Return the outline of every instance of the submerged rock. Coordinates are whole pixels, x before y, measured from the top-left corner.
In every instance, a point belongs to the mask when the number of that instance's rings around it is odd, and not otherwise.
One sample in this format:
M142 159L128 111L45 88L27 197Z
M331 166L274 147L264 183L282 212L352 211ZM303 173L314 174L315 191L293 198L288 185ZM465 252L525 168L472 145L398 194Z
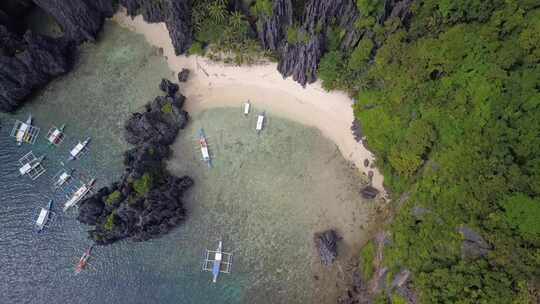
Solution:
M315 246L318 251L321 258L321 263L325 265L331 265L337 257L337 242L341 239L338 235L334 230L329 230L319 233L315 233L314 238Z
M184 127L187 120L187 113L181 109L185 98L180 96L159 96L146 106L146 111L142 113L136 113L126 122L125 135L127 141L136 146L126 152L124 159L125 171L119 182L101 189L95 194L80 203L78 220L95 227L89 231L90 238L100 245L106 245L122 239L129 239L135 241L143 241L166 234L180 224L186 218L186 211L182 202L183 193L193 185L193 181L189 176L178 177L171 175L166 169L165 161L170 153L169 145L174 141L179 130ZM165 91L171 92L171 82L163 82Z

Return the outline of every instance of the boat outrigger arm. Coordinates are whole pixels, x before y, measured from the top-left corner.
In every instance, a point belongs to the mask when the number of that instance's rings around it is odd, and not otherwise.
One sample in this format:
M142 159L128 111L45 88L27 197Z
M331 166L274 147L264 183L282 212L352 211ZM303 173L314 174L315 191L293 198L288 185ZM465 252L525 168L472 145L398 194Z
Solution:
M219 241L218 247L215 251L213 250L206 250L206 256L203 265L203 271L208 271L212 272L213 278L212 282L216 283L220 273L230 273L232 265L232 253L222 252L222 241Z

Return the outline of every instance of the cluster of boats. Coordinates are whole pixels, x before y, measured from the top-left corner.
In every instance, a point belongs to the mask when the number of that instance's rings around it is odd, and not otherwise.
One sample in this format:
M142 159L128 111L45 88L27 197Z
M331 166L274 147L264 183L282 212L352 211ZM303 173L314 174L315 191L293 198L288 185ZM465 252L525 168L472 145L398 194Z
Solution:
M25 122L17 120L11 132L11 136L15 138L17 145L28 144L34 144L38 137L40 129L33 124L33 118L30 114ZM19 160L20 167L19 172L21 176L28 176L33 180L35 180L47 171L43 165L45 154L37 158L31 150L21 158ZM81 182L80 186L74 188L71 194L66 194L66 202L64 203L63 210L65 212L83 199L87 194L91 192L96 180L93 178L86 182ZM35 229L37 233L43 232L55 218L56 214L53 210L53 199L50 199L45 207L40 208L35 223ZM59 171L52 179L52 187L55 191L60 190L68 185L74 178L74 169L68 169L66 168ZM48 145L53 146L58 146L62 144L65 138L64 130L66 125L59 126L61 127L52 126L48 132L46 137ZM90 142L91 138L86 138L83 142L79 141L70 151L67 161L72 161L79 158L88 151L88 146ZM80 273L86 266L91 253L92 247L91 247L83 253L76 267L75 273ZM65 163L61 162L62 166Z
M202 161L207 163L208 167L212 167L212 156L209 149L208 142L208 138L205 133L203 128L199 128L199 145L202 156ZM260 134L265 127L266 113L263 111L257 115L257 119L255 129L258 135ZM249 116L251 109L251 105L250 101L246 101L248 102L243 103L242 108L243 113L245 117Z

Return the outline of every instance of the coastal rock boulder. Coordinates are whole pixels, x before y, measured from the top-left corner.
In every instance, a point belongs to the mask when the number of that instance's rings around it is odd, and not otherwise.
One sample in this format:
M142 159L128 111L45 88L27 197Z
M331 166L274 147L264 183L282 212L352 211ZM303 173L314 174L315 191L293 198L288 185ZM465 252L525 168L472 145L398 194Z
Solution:
M337 257L337 242L341 239L338 235L334 230L329 230L319 233L315 233L314 238L315 246L319 253L321 260L322 265L331 265Z
M141 113L134 113L127 121L125 127L125 138L128 143L135 145L139 145L145 142L156 143L163 145L170 145L175 139L179 129L184 127L187 122L188 117L186 112L181 109L185 99L184 95L177 98L170 97L156 97L152 103L147 107L145 112Z
M160 90L161 90L167 94L167 96L175 96L179 89L179 86L176 84L166 79L162 79L161 83L160 84Z
M379 194L379 190L371 186L366 186L361 190L361 194L363 198L368 199L373 199ZM372 172L371 170L370 172Z
M188 79L190 74L190 70L188 69L183 68L178 74L178 81L181 82L186 82Z

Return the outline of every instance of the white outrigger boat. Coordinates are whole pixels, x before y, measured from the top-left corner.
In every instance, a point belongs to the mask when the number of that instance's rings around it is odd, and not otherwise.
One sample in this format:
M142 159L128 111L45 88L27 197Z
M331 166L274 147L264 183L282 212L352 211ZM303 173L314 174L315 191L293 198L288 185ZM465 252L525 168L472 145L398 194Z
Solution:
M222 252L222 241L219 241L218 248L215 250L206 250L206 254L202 270L212 272L213 278L213 283L216 283L218 277L220 273L230 273L232 265L232 254L227 252Z
M58 128L54 126L48 131L47 138L49 145L53 145L57 146L61 144L64 139L64 135L65 123Z
M257 120L256 129L258 135L261 131L262 131L264 127L265 117L266 115L264 111L258 115Z
M31 150L19 160L20 166L19 171L21 176L27 175L33 180L35 180L47 170L41 164L45 157L45 154L37 159Z
M251 107L250 101L249 100L243 104L243 112L244 116L248 117L247 116L249 115Z
M202 156L202 160L207 163L209 167L212 167L212 161L209 150L206 136L202 127L199 131L199 143Z
M72 177L74 170L75 169L72 169L69 171L62 170L57 173L53 178L54 181L53 184L54 189L58 189L60 188L68 182Z
M52 211L53 199L49 200L47 208L41 208L35 223L36 227L36 231L39 233L43 231L46 227L48 227L51 220L55 217L55 213L53 212Z
M85 150L91 139L89 136L85 141L81 142L78 143L70 152L69 161L77 159Z
M34 144L38 136L40 129L32 125L33 118L30 113L25 123L19 120L16 120L15 124L11 132L11 136L15 138L18 145L22 145L24 143Z
M88 183L84 184L74 192L68 200L64 205L63 211L66 212L67 210L75 205L85 197L91 190L96 180L95 178L91 180Z

